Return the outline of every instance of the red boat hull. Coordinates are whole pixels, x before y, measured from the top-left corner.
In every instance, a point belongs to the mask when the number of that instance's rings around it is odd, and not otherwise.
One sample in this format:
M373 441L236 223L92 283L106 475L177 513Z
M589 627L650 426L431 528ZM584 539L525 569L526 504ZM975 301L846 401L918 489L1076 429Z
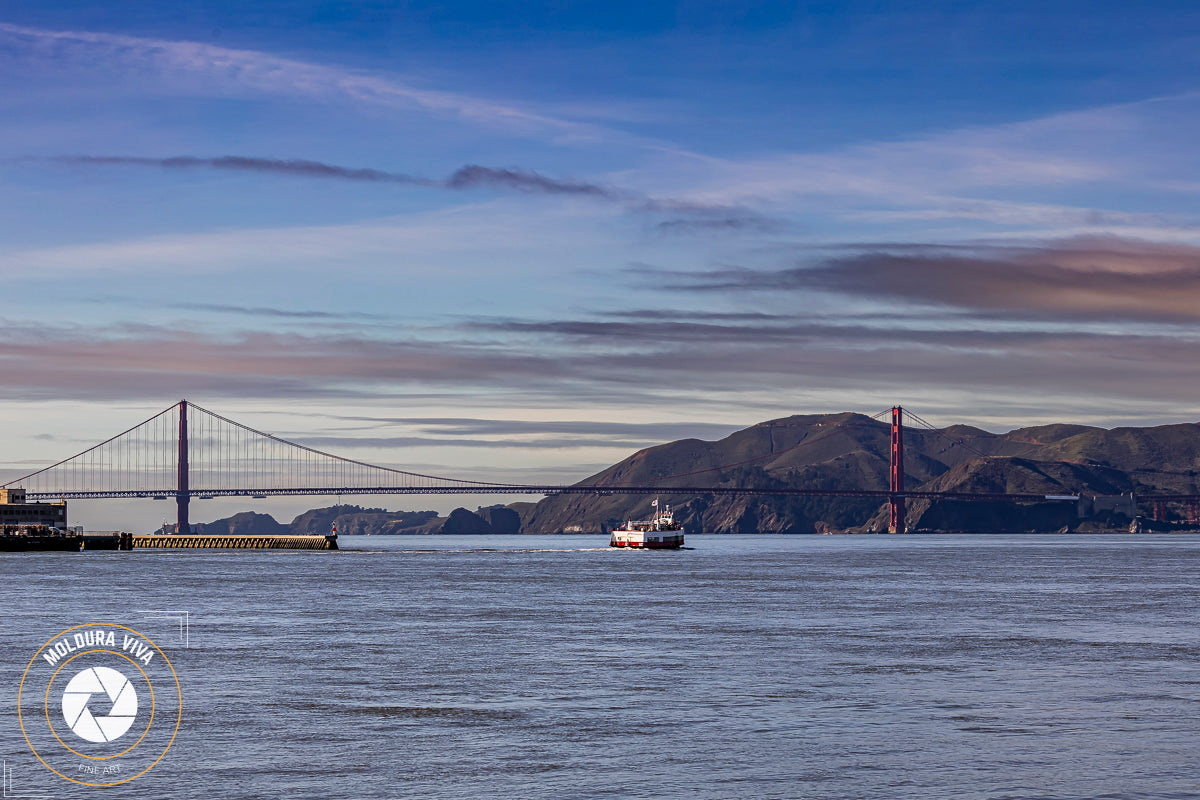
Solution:
M615 532L610 539L610 547L637 549L678 549L683 546L684 542L683 534L661 536L661 541L652 541L640 540L636 538L622 537Z

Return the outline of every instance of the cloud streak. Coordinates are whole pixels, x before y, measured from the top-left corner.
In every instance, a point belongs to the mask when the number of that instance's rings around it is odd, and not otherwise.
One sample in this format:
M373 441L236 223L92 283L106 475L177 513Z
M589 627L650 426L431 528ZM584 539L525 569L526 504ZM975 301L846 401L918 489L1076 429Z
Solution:
M371 395L371 384L379 387L484 384L519 378L532 384L562 376L565 366L533 354L505 353L463 343L437 343L383 340L348 336L310 336L252 331L224 337L150 326L121 326L95 330L8 327L0 330L0 368L23 370L22 378L7 382L4 391L15 397L86 396L90 385L97 398L172 396L191 391L242 396L312 396Z
M559 180L545 177L536 172L516 169L499 169L467 164L437 184L447 189L501 188L557 195L578 195L610 200L628 200L632 198L629 193L592 183L572 180Z
M202 169L314 179L325 179L364 183L390 184L456 191L489 189L539 195L580 197L620 204L630 212L661 217L655 228L662 233L746 232L775 232L783 229L783 223L743 206L711 204L651 196L635 191L583 180L552 178L532 170L466 164L444 178L433 178L371 168L356 168L303 159L280 159L240 156L203 157L190 156L154 157L103 155L65 155L22 159L27 162L100 167L145 167L172 171Z
M209 312L251 317L258 319L266 317L301 320L326 320L337 321L366 319L375 320L392 319L385 315L362 312L333 312L313 310L296 310L257 306L253 307L221 304L197 303L174 303L170 307L182 310Z
M456 190L495 188L554 195L579 195L611 200L629 200L631 195L609 187L582 181L553 179L533 171L510 168L493 168L472 164L465 165L442 180L370 168L353 168L304 159L278 159L238 156L211 157L177 156L162 158L122 156L67 155L28 160L87 166L130 166L160 168L167 170L189 170L200 169L370 183L384 183Z
M1164 406L1195 408L1200 376L1178 366L1200 361L1200 337L1165 329L1156 333L1116 335L1086 330L974 330L970 327L888 326L813 321L787 324L752 322L707 325L667 319L613 322L562 319L538 324L496 321L486 340L398 341L363 335L317 336L249 332L223 336L148 326L101 328L0 328L0 367L7 377L0 396L10 400L194 398L315 398L373 400L441 391L461 399L473 395L492 403L505 396L549 400L563 408L579 402L619 403L622 408L673 409L705 402L727 406L750 392L759 399L774 393L780 406L792 408L799 393L832 409L882 407L885 402L958 394L964 386L998 404L1027 392L1040 409L1067 409L1066 417L1080 418L1082 409L1135 408L1124 419L1143 418ZM636 441L639 431L549 423L545 428L501 421L441 418L395 419L418 429L417 439L486 439L503 436Z
M686 180L691 196L731 205L753 203L759 207L784 207L838 224L917 227L935 224L978 227L979 222L1048 237L1124 230L1128 236L1159 229L1195 239L1200 220L1186 203L1163 204L1163 192L1189 193L1196 185L1197 160L1185 143L1187 126L1200 116L1200 93L1191 92L1123 104L1110 105L1005 124L956 128L926 135L887 141L869 141L823 151L785 153L687 163L686 174L663 172L656 180Z
M331 265L356 262L359 276L375 269L395 269L398 251L406 254L407 259L438 265L441 280L473 271L482 258L493 259L499 253L518 251L523 262L535 265L548 253L560 252L564 242L587 224L560 203L532 218L525 208L503 208L482 205L430 210L362 222L233 229L159 235L4 251L0 247L0 274L35 280L64 274L137 273L153 282L172 269L187 268L200 275L242 270L263 271L285 268L294 274L309 268L323 274ZM514 231L522 232L514 242Z
M382 425L400 425L411 426L423 431L448 436L531 436L555 436L560 435L606 437L643 437L640 441L688 438L719 438L733 432L736 428L726 425L690 422L680 423L648 422L644 423L577 420L559 420L537 421L481 418L379 417L359 417L338 417L342 420L376 423Z
M274 56L260 51L233 49L189 41L176 41L88 31L51 30L0 23L0 36L15 44L29 47L60 64L73 62L94 71L97 59L111 67L163 77L186 75L204 77L206 88L212 85L241 87L252 91L402 110L419 109L430 113L454 116L473 123L529 135L547 135L572 140L596 140L611 137L611 133L591 125L540 114L513 106L467 95L420 88L393 77Z
M349 168L315 161L299 159L275 159L235 156L208 158L189 156L178 156L162 158L119 156L66 155L41 159L29 159L72 165L95 166L125 166L154 167L170 170L188 170L204 168L225 171L280 175L295 177L336 179L360 182L426 185L438 185L435 181L404 174L367 168Z
M1155 320L1200 318L1200 247L1109 237L1085 237L1026 245L894 245L784 270L727 269L692 275L672 273L676 288L700 292L808 292L822 290L881 300L940 305L975 311L1103 319Z
M499 439L414 437L369 437L323 436L319 437L296 437L295 442L316 448L366 448L391 449L421 447L451 447L549 450L583 448L619 448L625 450L638 449L662 440L628 440L561 436L544 440Z

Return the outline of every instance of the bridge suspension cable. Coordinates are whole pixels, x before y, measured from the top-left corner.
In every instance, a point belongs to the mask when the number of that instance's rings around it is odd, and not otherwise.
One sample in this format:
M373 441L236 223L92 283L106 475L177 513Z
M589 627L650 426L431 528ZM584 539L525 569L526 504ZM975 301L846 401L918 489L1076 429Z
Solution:
M200 412L188 435L192 438L199 434L198 461L192 462L193 492L216 491L250 487L267 490L291 487L326 489L361 487L391 487L408 489L462 487L495 487L520 488L520 485L442 477L373 464L328 453L254 429L190 403L188 408Z
M22 488L32 495L59 497L87 496L109 492L134 492L152 496L175 491L178 456L178 442L173 432L177 427L178 403L144 421L100 443L61 461L0 485L0 488Z
M910 410L906 409L907 415L918 422L925 429L942 437L948 441L953 445L957 445L983 458L989 458L990 456L960 438L951 436L943 429L937 428L915 413Z
M407 492L487 488L520 489L520 485L442 477L379 465L327 453L241 424L184 400L101 443L44 468L1 484L2 488L24 488L29 495L46 498L131 497L203 497L213 495L318 494L353 494L355 489L396 490Z

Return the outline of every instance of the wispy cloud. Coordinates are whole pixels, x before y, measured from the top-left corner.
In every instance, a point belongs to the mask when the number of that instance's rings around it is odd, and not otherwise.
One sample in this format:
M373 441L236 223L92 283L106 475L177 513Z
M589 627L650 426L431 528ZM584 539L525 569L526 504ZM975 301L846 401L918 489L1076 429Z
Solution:
M1092 148L1077 146L1077 136L1089 130L1099 137L1126 134L1139 109L1133 105L1102 108L1001 125L961 128L916 138L856 144L824 152L783 154L764 158L713 163L714 187L739 196L777 197L801 194L889 197L901 202L934 198L955 199L958 192L982 188L1067 185L1099 181L1124 175L1127 161L1105 162L1096 157Z
M1032 229L1041 232L1095 232L1157 228L1183 230L1194 236L1200 231L1200 216L1178 203L1163 204L1162 192L1186 192L1200 180L1199 166L1179 133L1200 118L1200 92L1068 112L1006 124L957 128L911 138L857 143L823 151L782 153L688 163L683 172L666 172L646 179L687 181L688 196L731 205L751 203L768 210L776 206L849 224L925 224L953 222L996 225L1006 230Z
M473 205L346 224L266 227L173 234L0 251L0 274L36 278L66 274L125 273L158 274L183 267L205 274L241 269L265 271L284 266L293 271L314 268L324 270L332 263L356 262L357 275L370 274L373 269L396 270L397 253L405 253L408 260L439 265L442 279L476 267L481 255L518 245L524 253L555 252L562 241L579 233L579 225L566 208L543 210L539 218L545 225L532 226L528 214L492 206ZM513 230L525 232L519 243L513 243Z
M561 436L545 439L535 440L506 438L502 439L481 439L465 437L447 438L423 437L374 437L323 436L319 437L298 437L296 442L320 449L354 448L390 449L420 447L450 447L548 450L586 448L618 448L624 450L638 449L659 440L630 440Z
M128 156L67 155L23 160L92 166L127 166L154 167L169 170L207 169L308 178L331 179L356 182L385 183L447 189L499 188L556 195L581 195L607 199L630 200L631 194L586 181L554 179L530 170L510 168L492 168L471 164L463 166L445 178L437 179L370 168L355 168L302 159L279 159L239 156L204 157L180 156L160 158Z
M775 234L783 232L792 226L779 217L773 217L754 210L747 205L727 204L649 199L639 207L643 211L662 215L666 218L656 224L656 231L665 234L695 234L699 233L726 234L746 233L753 234Z
M171 170L209 169L223 171L369 183L384 183L456 191L486 189L532 194L581 197L619 204L631 213L652 215L657 218L656 229L665 233L744 232L772 232L784 229L782 221L768 217L748 207L705 203L666 197L653 197L640 192L586 180L550 177L529 169L488 167L475 164L464 165L446 177L434 178L372 168L350 167L303 159L280 159L240 156L203 157L189 156L155 157L108 155L65 155L19 159L23 162L100 167L144 167Z
M286 58L252 50L232 49L191 41L176 41L88 31L51 30L0 23L0 35L14 45L31 47L59 64L73 61L94 71L98 61L109 69L119 69L131 73L148 72L162 77L177 74L199 76L222 87L235 86L254 91L402 110L416 110L454 116L470 122L515 132L591 141L614 135L596 126L532 112L515 106L468 95L419 87L398 78Z
M584 181L551 179L532 171L513 169L499 169L473 165L466 165L438 184L447 188L458 189L484 187L495 187L550 194L580 195L613 200L630 200L631 194L619 190Z
M643 437L638 441L689 438L719 438L736 430L730 426L711 423L689 422L674 423L664 422L616 422L585 420L554 420L538 421L483 418L397 417L376 417L352 416L337 419L373 423L381 425L403 425L447 436L551 436L563 435L603 437Z
M31 162L46 162L70 165L95 166L125 166L152 167L170 170L189 170L206 168L216 170L278 175L296 177L335 179L362 182L433 186L440 182L405 174L368 168L351 168L303 159L276 159L236 156L225 156L210 158L190 156L177 156L161 158L105 155L66 155L25 159Z
M266 317L301 320L310 320L389 319L388 316L363 312L333 312L314 310L297 310L258 306L253 307L221 304L195 303L174 303L169 307L184 310L210 312L251 317L259 319Z
M776 322L790 320L789 316L764 312L730 312L690 311L682 309L672 309L669 313L669 318L674 321L735 322ZM601 318L628 320L642 320L655 317L661 317L664 313L662 309L646 308L634 308L626 310L604 310L596 312L594 316ZM640 264L630 270L633 274L640 274L645 271L656 272L654 268L644 264Z

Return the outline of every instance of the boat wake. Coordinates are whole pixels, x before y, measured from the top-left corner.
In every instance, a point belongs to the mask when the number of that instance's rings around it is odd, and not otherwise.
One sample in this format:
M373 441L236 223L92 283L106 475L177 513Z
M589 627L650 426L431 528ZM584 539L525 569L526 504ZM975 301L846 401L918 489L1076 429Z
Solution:
M539 553L570 552L593 552L608 551L613 548L606 546L600 547L576 548L452 548L374 549L343 548L341 552L352 553L372 553L437 554L492 553L502 554L509 553Z

